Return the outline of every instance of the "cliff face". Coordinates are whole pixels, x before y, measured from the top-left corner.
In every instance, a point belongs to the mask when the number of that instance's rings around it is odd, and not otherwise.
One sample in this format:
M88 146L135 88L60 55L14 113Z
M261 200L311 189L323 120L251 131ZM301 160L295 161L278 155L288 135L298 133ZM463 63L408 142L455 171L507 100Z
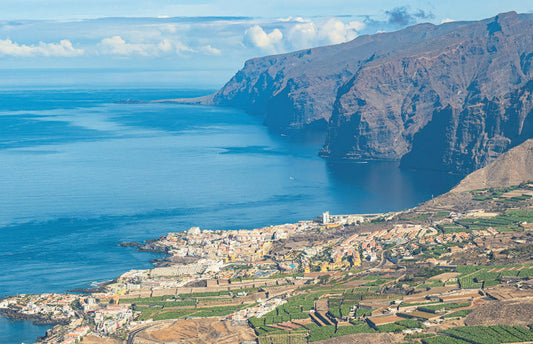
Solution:
M437 37L425 40L391 56L367 63L359 69L349 82L339 88L330 123L328 137L321 155L336 158L379 159L401 159L401 166L406 167L441 169L459 172L468 172L484 166L501 153L533 136L533 83L532 79L533 71L533 24L531 16L507 13L485 21L471 23Z
M368 36L363 36L344 44L316 48L280 55L258 58L247 61L244 67L220 90L208 99L201 99L200 103L241 108L252 114L264 116L266 125L272 129L284 132L304 129L310 126L325 126L331 117L339 88L352 79L359 70L371 61L393 54L414 44L420 43L429 38L441 35L466 25L465 23L452 23L444 26L436 26L429 24L418 25L398 32Z
M518 146L511 149L503 154L484 168L475 171L463 179L455 188L450 191L453 193L475 190L493 187L501 188L510 186L517 185L523 182L533 181L533 139L529 139Z
M440 25L422 24L399 31L359 37L348 43L250 60L221 90L209 97L191 102L242 108L250 113L264 116L266 125L275 130L286 132L327 125L328 135L320 155L334 159L381 159L400 160L403 167L431 168L466 173L486 165L501 153L533 136L533 15L510 12L479 22L453 22Z

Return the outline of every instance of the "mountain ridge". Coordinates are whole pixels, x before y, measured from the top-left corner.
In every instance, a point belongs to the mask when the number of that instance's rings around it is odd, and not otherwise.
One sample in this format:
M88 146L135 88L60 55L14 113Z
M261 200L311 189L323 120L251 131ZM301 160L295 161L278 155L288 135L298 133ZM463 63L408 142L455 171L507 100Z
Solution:
M360 36L347 43L252 59L222 88L214 94L203 98L174 100L182 103L237 107L264 118L264 122L271 130L288 133L314 128L327 129L327 137L320 155L330 159L383 160L401 160L401 167L438 169L461 173L467 173L486 165L502 153L533 136L533 15L508 12L480 21L444 23L440 25L420 24L394 32Z

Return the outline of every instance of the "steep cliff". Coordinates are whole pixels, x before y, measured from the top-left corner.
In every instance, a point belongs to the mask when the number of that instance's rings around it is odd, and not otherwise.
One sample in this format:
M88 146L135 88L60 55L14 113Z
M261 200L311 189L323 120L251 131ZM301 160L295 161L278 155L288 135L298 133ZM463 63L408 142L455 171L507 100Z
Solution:
M443 26L436 26L429 24L417 25L398 32L374 35L366 35L344 44L316 48L279 55L257 58L247 61L244 66L225 86L212 96L197 99L179 100L181 102L235 107L243 109L252 114L264 116L266 125L272 129L284 132L304 129L310 126L325 126L331 116L339 88L349 81L365 65L374 60L395 54L404 49L433 37L437 37L466 25L468 23L451 23Z
M533 181L533 139L529 139L518 146L511 149L500 156L495 160L485 167L475 171L464 178L451 192L460 192L495 187L500 188L517 185L523 182Z
M507 13L485 21L469 23L440 36L425 40L393 55L370 62L361 67L348 83L339 88L330 123L328 137L321 155L336 158L377 159L401 159L401 166L406 167L441 169L459 172L468 172L484 166L501 153L533 136L533 83L532 79L533 71L533 16Z
M241 70L216 94L200 99L180 100L184 102L237 107L253 114L264 116L266 125L275 130L287 132L313 127L327 127L327 138L320 155L333 159L376 159L401 160L401 166L446 170L464 173L483 167L503 152L533 136L533 15L510 12L477 22L455 22L439 25L421 24L396 32L362 36L348 43L249 60Z

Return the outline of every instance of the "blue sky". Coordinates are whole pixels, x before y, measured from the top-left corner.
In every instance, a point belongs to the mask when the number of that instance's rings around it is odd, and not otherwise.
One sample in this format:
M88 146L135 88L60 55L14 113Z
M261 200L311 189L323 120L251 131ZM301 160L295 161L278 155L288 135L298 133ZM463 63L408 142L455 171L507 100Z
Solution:
M373 1L335 0L271 0L267 1L205 0L176 1L162 0L83 0L1 0L0 5L0 69L3 75L13 75L0 81L0 86L9 87L23 80L21 69L33 69L46 72L42 82L75 83L83 74L87 81L93 76L96 80L111 84L115 81L147 83L152 78L152 84L179 85L218 87L243 65L245 60L253 57L348 41L362 34L371 34L381 31L394 31L415 23L428 22L436 24L453 20L478 20L511 10L522 13L533 11L533 5L526 1L455 1L403 1L377 0ZM119 71L127 72L129 77L117 76ZM88 72L95 69L100 73ZM111 78L110 70L116 75ZM59 70L56 74L50 71Z

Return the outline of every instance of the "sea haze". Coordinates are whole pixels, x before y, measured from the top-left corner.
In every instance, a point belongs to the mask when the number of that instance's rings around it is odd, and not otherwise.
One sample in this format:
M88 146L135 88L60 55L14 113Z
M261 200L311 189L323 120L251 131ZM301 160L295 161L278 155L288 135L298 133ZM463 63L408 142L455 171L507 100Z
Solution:
M149 260L155 256L116 246L120 241L139 241L195 226L213 229L251 228L314 218L326 209L334 213L369 213L405 209L446 191L458 181L458 177L437 172L399 170L394 163L373 163L363 164L329 163L316 156L323 140L295 139L269 133L260 120L235 109L153 103L127 104L114 102L129 99L145 100L203 95L210 91L157 90L129 89L125 90L25 90L0 92L0 192L0 266L4 272L0 276L0 295L31 292L62 291L115 277L129 269L150 267Z

